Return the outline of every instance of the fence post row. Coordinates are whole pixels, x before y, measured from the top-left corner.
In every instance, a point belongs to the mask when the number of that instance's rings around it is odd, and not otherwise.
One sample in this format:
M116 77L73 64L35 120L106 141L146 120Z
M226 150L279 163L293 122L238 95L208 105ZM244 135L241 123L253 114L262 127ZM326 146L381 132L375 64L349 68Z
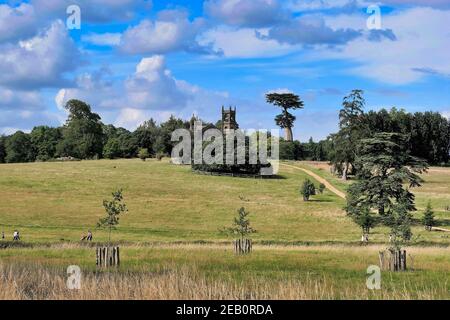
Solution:
M97 247L96 250L96 266L99 267L118 267L120 264L120 254L119 247Z
M388 271L403 271L407 270L407 257L406 250L389 250L385 251L379 251L380 269Z
M234 245L235 253L239 255L247 254L251 253L252 249L252 240L250 239L238 239L234 241Z

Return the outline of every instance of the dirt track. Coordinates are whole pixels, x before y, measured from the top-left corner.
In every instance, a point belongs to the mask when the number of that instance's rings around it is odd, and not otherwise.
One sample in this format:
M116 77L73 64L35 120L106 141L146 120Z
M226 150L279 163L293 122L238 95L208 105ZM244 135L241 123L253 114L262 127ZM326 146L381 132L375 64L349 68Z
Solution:
M346 199L346 194L335 187L329 182L325 179L316 174L310 170L295 166L286 164L280 164L283 166L300 170L304 172L312 177L320 183L323 183L326 187L328 189L335 194L340 197L344 199Z

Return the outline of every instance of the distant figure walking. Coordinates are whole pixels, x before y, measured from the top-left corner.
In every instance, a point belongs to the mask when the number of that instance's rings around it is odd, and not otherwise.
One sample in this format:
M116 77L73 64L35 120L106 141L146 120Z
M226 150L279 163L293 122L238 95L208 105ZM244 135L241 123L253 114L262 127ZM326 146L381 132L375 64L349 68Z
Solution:
M13 241L18 241L20 240L20 236L19 231L15 230L17 231L14 231L13 236Z
M92 232L89 230L87 234L88 235L83 235L81 239L81 241L92 241L93 237Z
M3 230L2 232L2 240L6 239L5 238L5 234Z

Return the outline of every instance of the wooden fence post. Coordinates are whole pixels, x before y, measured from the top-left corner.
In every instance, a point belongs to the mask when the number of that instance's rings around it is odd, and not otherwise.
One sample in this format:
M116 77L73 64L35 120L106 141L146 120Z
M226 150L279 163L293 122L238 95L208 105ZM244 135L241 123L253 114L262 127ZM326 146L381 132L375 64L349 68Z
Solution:
M238 239L234 241L234 249L236 254L241 255L247 254L251 253L252 249L252 240L250 239Z
M395 272L400 271L407 271L407 257L406 250L388 250L386 251L380 251L379 254L380 268L383 270L387 270Z
M97 247L96 250L96 263L97 267L105 268L112 267L118 267L120 264L120 260L119 247Z

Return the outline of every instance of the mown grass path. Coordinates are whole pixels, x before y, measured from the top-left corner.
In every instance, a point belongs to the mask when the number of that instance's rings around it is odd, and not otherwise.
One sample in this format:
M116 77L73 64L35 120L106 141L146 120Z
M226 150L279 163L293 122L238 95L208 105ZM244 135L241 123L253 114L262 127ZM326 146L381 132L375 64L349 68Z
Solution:
M335 194L340 197L344 199L346 199L346 194L335 187L328 181L325 179L316 174L310 170L303 168L291 165L286 164L282 164L280 165L303 171L305 173L309 175L319 182L319 183L323 183L326 187L328 189Z

